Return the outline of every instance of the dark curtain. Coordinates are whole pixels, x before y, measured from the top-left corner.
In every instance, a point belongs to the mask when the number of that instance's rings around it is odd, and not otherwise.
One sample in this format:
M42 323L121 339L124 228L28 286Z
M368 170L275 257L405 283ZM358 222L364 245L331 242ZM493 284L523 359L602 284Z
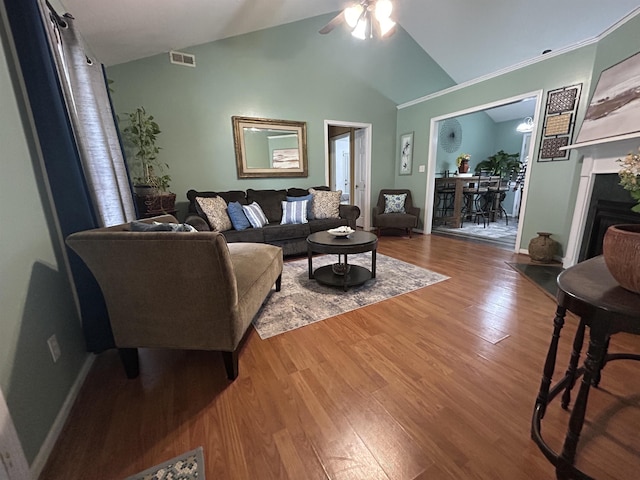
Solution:
M96 157L91 148L82 145L88 138L84 127L93 113L71 116L82 106L76 101L65 103L64 90L72 91L67 78L61 77L54 55L64 53L63 47L53 47L49 39L51 31L60 38L59 28L69 28L71 19L61 18L37 0L5 0L7 15L36 131L57 224L62 238L76 232L135 218L132 195L127 182L123 183L121 171L115 172L113 166L100 166L98 173L87 174L87 165ZM88 351L98 352L114 347L114 341L101 291L93 276L77 255L65 246L70 274L74 280ZM108 96L98 100L89 90L82 94L88 102L95 104L88 109L105 113L97 122L115 124ZM121 213L104 215L104 209L93 201L105 192L96 192L96 179L106 178L110 195L112 207ZM106 94L107 89L101 64L85 54L84 63L91 64L102 79L101 91ZM102 141L110 151L109 156L121 148L117 135L108 141ZM65 76L88 76L87 72L79 72L77 63L65 66L72 73ZM96 88L94 72L91 82L92 88ZM92 130L103 128L93 125Z

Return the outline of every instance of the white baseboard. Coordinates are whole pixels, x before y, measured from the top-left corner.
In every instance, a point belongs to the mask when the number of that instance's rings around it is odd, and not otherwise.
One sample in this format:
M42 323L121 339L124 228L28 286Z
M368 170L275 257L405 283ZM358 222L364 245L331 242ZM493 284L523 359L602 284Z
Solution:
M71 411L73 405L88 374L95 360L95 354L89 354L69 392L53 424L38 453L30 467L31 478L38 479L52 451L66 421Z

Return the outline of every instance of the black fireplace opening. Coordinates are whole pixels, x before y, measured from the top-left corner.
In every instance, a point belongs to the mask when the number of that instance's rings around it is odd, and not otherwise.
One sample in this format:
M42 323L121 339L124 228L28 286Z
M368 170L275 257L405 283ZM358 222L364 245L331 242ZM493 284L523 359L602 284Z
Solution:
M630 209L635 205L628 191L624 190L619 184L619 174L601 174L596 176L583 236L583 240L580 249L578 261L582 261L602 254L602 245L605 232L609 226L628 223L640 224L640 214L634 212Z

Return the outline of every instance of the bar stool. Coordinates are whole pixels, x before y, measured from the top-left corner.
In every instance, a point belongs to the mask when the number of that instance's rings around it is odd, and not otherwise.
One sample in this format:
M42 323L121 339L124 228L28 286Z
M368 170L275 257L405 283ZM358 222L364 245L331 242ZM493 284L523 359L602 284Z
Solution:
M541 384L535 404L531 426L531 436L547 459L555 466L557 479L594 480L575 466L576 450L584 422L590 388L599 384L602 370L609 361L623 359L640 360L640 355L629 353L608 353L610 336L622 332L640 335L640 296L621 288L610 274L604 262L604 258L599 256L580 263L562 272L558 277L557 307L552 338L545 363ZM542 439L541 424L548 404L562 392L561 406L566 409L570 402L572 389L580 376L582 379L570 418L562 452L558 454ZM567 309L581 318L573 343L572 353L566 373L555 385L551 386L560 335ZM586 327L589 327L589 344L583 367L578 368Z
M455 183L448 183L444 182L438 184L436 191L436 196L434 204L435 219L443 219L452 216L454 207L455 189ZM446 170L438 174L443 178L448 178L454 173Z

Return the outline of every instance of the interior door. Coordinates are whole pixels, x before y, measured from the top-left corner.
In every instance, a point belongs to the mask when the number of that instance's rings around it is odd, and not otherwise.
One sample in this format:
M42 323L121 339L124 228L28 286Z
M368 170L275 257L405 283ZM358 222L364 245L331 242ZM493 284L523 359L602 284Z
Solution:
M355 187L355 191L353 204L357 205L362 212L356 222L356 226L365 228L365 216L364 214L367 203L366 199L367 191L367 154L367 131L363 128L355 129L354 136L353 148L354 166L353 170L355 177L353 183Z
M353 197L352 184L352 147L353 143L352 138L352 131L334 136L330 138L330 187L334 190L342 190L341 204L350 204Z

